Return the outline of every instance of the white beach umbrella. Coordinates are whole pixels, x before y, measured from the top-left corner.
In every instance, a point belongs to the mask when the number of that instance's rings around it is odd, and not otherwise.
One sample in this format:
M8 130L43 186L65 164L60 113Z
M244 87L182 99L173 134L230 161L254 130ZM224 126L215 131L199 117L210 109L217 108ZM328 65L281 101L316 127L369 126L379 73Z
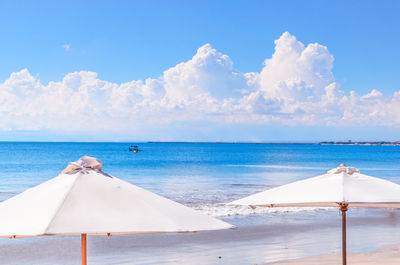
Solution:
M262 192L228 203L228 205L248 205L254 207L260 206L269 207L339 207L342 213L342 242L343 264L346 265L346 212L349 207L393 208L400 208L400 185L386 180L365 175L360 173L358 169L351 167L347 167L343 164L338 167L327 172L327 174L295 182L281 186Z
M180 204L155 194L109 175L101 171L101 162L97 159L85 156L76 162L71 163L60 175L9 199L0 204L0 237L16 238L23 237L50 236L81 236L82 244L82 264L86 264L86 235L126 235L148 233L183 232L189 232L232 228L232 225L203 214Z

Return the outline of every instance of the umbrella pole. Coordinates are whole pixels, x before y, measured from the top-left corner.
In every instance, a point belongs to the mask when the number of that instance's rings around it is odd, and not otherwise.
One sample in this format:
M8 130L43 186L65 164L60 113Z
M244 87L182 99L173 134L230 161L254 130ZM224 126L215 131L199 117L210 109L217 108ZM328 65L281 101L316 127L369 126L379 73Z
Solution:
M86 242L87 236L86 234L81 234L81 251L82 261L82 265L87 265L87 246Z
M346 212L348 208L348 204L346 203L341 203L340 205L340 209L342 213L342 264L345 265L347 264L347 260L346 245Z

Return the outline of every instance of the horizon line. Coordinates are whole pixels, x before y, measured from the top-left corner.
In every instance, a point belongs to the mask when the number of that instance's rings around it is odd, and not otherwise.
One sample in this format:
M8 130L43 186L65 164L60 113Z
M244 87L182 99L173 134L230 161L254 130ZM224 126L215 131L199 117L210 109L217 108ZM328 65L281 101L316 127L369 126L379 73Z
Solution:
M376 145L395 144L399 145L399 141L386 141L382 140L376 141L366 141L350 140L342 141L344 140L314 141L278 141L274 142L274 141L269 142L265 141L258 141L260 142L252 141L153 141L115 141L52 141L30 140L0 140L0 143L117 143L125 144L136 143L165 143L200 144L287 144L320 145L318 144L327 145L341 145L339 144L348 145L352 145L356 144L361 145L375 144Z

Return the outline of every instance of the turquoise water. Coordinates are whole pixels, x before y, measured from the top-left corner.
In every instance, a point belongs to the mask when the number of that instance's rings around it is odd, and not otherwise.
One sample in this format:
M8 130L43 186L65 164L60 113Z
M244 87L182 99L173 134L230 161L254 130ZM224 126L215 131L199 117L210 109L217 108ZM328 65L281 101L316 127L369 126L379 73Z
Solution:
M293 181L322 174L342 163L359 168L363 173L381 177L395 182L400 183L400 146L335 146L292 144L214 144L178 143L137 143L143 151L138 153L128 152L129 143L4 143L0 144L0 200L3 200L30 187L56 176L70 161L74 161L84 155L98 157L103 163L103 169L108 173L150 190L191 205L203 203L211 203L226 202L262 190Z
M0 146L0 202L28 188L54 177L67 166L68 162L77 160L84 155L95 156L103 162L103 170L110 174L238 226L238 230L216 234L225 239L220 242L209 233L200 236L164 235L156 238L149 236L141 236L141 241L152 242L161 238L169 242L168 246L153 244L152 251L167 264L181 264L196 257L197 263L193 261L187 264L253 264L322 253L340 253L340 220L337 210L313 208L308 209L294 208L258 209L227 207L223 203L290 182L322 174L342 163L359 168L362 173L387 179L400 184L400 146L337 146L294 144L227 144L199 143L20 143L2 142ZM395 243L400 243L400 216L397 210L354 209L349 211L349 224L349 252L369 250ZM159 264L152 254L150 258L138 243L122 253L114 249L112 252L117 260L116 264ZM97 256L92 258L99 264L111 257L110 251L106 251L109 240L95 239L92 251ZM31 244L38 244L38 239L27 239L12 241L0 238L0 245L11 251L13 246L23 244L28 249ZM8 254L0 250L0 255L7 264L21 264L22 253L12 258L4 259ZM129 152L128 147L132 144L138 144L143 151L138 153ZM36 257L43 265L48 258L54 264L50 254L45 257ZM187 243L185 254L179 254L182 240ZM222 254L230 258L214 260L212 256ZM58 242L62 239L43 239L39 242ZM130 263L126 261L133 254L136 258L136 262ZM236 249L245 255L234 254L231 249ZM65 254L65 259L74 259L74 255ZM247 248L249 244L254 247Z

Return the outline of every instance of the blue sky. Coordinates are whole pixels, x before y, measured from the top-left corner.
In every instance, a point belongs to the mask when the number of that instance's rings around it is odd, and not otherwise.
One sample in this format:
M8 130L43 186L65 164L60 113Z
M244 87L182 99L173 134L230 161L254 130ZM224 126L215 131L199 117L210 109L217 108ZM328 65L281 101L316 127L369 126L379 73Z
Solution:
M355 91L361 97L375 89L384 96L391 97L400 87L398 76L400 56L399 47L400 41L398 12L400 5L398 1L320 1L64 1L0 1L0 31L2 35L0 46L0 83L6 82L12 74L27 68L30 75L46 87L49 82L61 82L68 74L81 71L97 72L97 78L113 84L122 84L133 80L162 79L165 71L192 59L199 48L208 43L218 52L229 57L233 64L233 70L241 73L262 72L265 59L271 58L276 48L274 41L280 38L284 32L288 32L306 46L312 42L326 47L334 58L333 65L329 70L333 74L336 87L349 96L350 91ZM232 129L243 131L252 126L256 127L254 134L248 132L242 140L241 134L232 136L232 140L288 141L307 140L326 140L320 136L307 136L307 127L303 127L301 123L289 124L306 132L302 139L285 134L285 138L279 138L288 122L279 122L278 118L261 123L257 117L255 122L247 125L242 122L233 122ZM26 127L14 124L3 124L2 135L9 140L22 132L34 132L32 137L50 138L59 134L63 135L61 126L53 126L49 120L45 125ZM206 140L210 137L195 131L196 123L180 121L184 126L189 139ZM145 139L145 135L129 128L120 128L130 132L120 135L123 140ZM341 128L350 127L348 123L335 128L329 138L345 138L357 136L343 134ZM102 127L102 139L109 140L116 124ZM397 123L377 123L369 138L375 138L378 128L396 127ZM90 141L92 133L86 128L78 128L76 132L72 131L67 135L85 135ZM324 130L333 125L328 122L320 123L314 122L309 126ZM162 121L163 127L175 128L177 121L167 118ZM382 129L382 138L393 139L397 132L385 133L387 129ZM208 116L201 119L205 127L219 126L217 120L208 125ZM211 139L221 139L218 129L210 129ZM372 124L365 120L350 126L362 128ZM180 138L180 133L172 132L165 140ZM156 130L157 120L151 125L145 126L148 131ZM270 136L263 127L279 132ZM40 114L28 113L33 120ZM379 103L377 108L389 100L385 99ZM381 113L378 115L387 117L392 114ZM155 134L152 138L164 140ZM61 140L64 136L56 137Z

